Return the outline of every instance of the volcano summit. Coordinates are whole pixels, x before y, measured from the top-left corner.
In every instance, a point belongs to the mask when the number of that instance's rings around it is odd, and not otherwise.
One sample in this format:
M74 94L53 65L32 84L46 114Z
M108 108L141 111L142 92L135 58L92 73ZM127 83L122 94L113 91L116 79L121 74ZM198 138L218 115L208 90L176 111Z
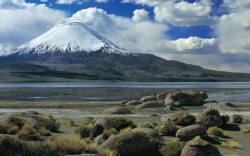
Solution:
M0 82L8 82L12 80L16 82L22 81L48 82L53 81L71 81L94 80L110 80L133 81L223 81L239 80L241 81L250 79L250 74L231 73L208 70L201 67L180 62L166 60L151 54L133 53L126 50L116 45L90 28L79 22L69 22L67 23L60 24L29 42L16 48L15 50L6 53L0 56L0 71L3 76L0 78Z

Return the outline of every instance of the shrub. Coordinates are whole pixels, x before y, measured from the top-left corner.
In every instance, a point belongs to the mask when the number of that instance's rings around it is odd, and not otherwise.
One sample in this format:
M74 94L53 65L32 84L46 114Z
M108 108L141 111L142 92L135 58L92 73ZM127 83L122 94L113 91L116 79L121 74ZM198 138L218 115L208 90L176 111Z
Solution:
M120 129L120 134L124 134L128 133L132 131L132 128L128 127L129 128L125 128L121 130Z
M92 143L90 143L83 139L78 135L61 135L63 136L59 136L51 137L47 139L47 143L51 145L52 149L62 152L64 154L79 154L83 152L88 152L95 153L96 151L96 146Z
M181 153L183 148L184 148L185 144L184 142L174 141L173 141L166 143L160 150L161 154L164 156L180 156Z
M35 119L36 120L42 124L40 125L51 131L52 132L58 132L60 128L60 123L56 122L56 121L52 116L46 117L48 116L39 115L34 117Z
M151 129L155 128L155 124L154 126L153 124L149 122L145 122L138 127L143 128L151 128Z
M222 142L221 145L226 147L235 148L239 148L240 147L240 143L237 141L228 141L226 142Z
M221 128L215 127L210 127L207 131L208 134L213 135L220 137L227 137L227 135Z
M40 127L39 134L42 136L51 136L51 132L43 127L41 129Z
M94 125L92 123L88 123L83 126L75 130L75 133L80 135L82 139L83 138L87 138L90 137L92 130L93 132Z
M17 133L17 137L20 139L29 140L38 140L40 139L38 135L37 136L36 132L31 125L26 123L27 124L24 124L20 131Z
M175 125L170 122L166 123L165 123L159 127L159 131L162 135L171 136L175 136L178 129Z
M70 120L69 124L70 122L70 126L73 126L71 127L75 126L75 122L72 120Z
M120 129L128 128L128 127L132 128L132 129L136 127L136 126L133 122L133 121L123 118L122 118L116 117L118 118L111 118L109 119L112 127L116 129L118 131L122 130Z
M1 143L0 150L0 155L3 156L18 156L16 155L25 156L61 156L60 152L54 151L48 146L42 143L30 142L19 140L15 138L7 137L0 137L0 145Z

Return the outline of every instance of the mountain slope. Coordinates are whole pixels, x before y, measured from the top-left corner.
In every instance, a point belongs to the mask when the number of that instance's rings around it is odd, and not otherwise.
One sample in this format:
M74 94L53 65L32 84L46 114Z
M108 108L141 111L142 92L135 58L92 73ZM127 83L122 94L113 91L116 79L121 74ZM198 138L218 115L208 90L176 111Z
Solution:
M66 23L55 26L55 27L31 41L0 57L0 72L5 73L10 73L24 77L32 75L32 77L39 77L39 81L44 78L53 77L66 79L89 80L112 80L135 81L220 81L224 80L228 81L235 80L250 80L250 74L242 74L212 71L204 69L198 66L187 64L180 62L166 60L150 54L141 54L128 52L124 49L117 46L113 43L93 30L82 24L77 22Z

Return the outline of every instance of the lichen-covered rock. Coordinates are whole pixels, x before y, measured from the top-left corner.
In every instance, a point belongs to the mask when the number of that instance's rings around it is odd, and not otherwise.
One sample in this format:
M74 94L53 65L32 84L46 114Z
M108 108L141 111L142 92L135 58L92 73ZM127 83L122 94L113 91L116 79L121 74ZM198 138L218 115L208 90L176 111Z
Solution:
M205 99L209 98L208 97L206 93L202 91L194 90L189 90L185 91L180 91L172 93L167 94L167 95L165 99L165 105L167 106L171 105L184 106L200 106L204 104Z
M157 131L151 128L136 128L131 131L133 132L139 132L143 133L149 138L155 138L159 137L159 135Z
M124 100L120 102L121 105L125 105L128 101L129 100Z
M141 102L154 101L158 100L157 99L155 95L150 95L152 96L146 96L141 98L140 101Z
M136 156L140 155L147 156L153 156L156 151L151 144L148 139L145 135L140 133L131 132L129 133L116 135L116 136L111 137L98 147L98 151L102 152L103 151L106 149L109 149L117 152L118 155L125 156Z
M190 140L197 136L204 137L208 136L207 135L207 132L205 127L201 125L197 124L193 125L192 125L185 127L179 129L176 134L176 137L181 140L186 141Z
M168 92L163 92L158 94L157 93L156 97L158 101L163 100L165 100L166 96L167 96Z
M113 107L115 108L110 108L103 111L103 114L132 114L132 113L129 109L122 107Z
M154 108L161 107L165 107L165 105L157 101L146 101L148 102L144 102L143 104L137 106L136 109L143 108Z
M129 106L138 105L142 104L142 102L135 100L131 100L133 101L129 101L124 105Z
M175 112L177 113L173 113L162 116L161 120L166 123L169 122L170 122L176 125L185 126L190 125L196 122L194 121L196 120L194 116L189 114L185 112Z
M207 108L196 116L196 122L202 125L209 127L215 127L213 126L220 127L223 123L223 121L221 116L218 110L210 108Z
M181 153L181 156L221 156L220 152L219 152L218 148L212 145L199 137L197 137L192 140L188 142L187 143L184 147Z
M242 123L243 119L243 116L238 114L234 114L231 119L231 122L234 123Z

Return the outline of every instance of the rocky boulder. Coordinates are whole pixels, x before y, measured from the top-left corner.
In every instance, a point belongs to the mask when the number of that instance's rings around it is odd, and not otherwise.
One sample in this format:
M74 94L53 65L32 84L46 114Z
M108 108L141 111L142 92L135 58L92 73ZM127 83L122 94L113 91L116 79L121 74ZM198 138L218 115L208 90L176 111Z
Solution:
M184 106L200 106L204 104L205 99L209 98L208 97L206 93L202 91L194 90L189 90L185 91L180 91L172 93L167 94L167 95L165 99L165 105L167 106L171 105Z
M149 138L155 138L159 137L159 135L157 131L153 129L149 128L136 128L131 131L133 132L138 132L143 133Z
M158 100L157 99L155 95L150 95L152 96L146 96L141 98L140 101L141 102L154 101Z
M128 101L129 100L124 100L120 102L121 105L125 105Z
M163 92L158 94L157 93L156 97L158 101L163 100L165 100L166 96L167 96L168 92Z
M188 142L187 143L184 147L181 153L181 156L221 156L220 152L219 152L218 148L212 145L206 141L200 138L201 137L197 137L192 140Z
M223 124L223 120L218 110L210 108L207 108L196 116L196 122L202 125L209 127L215 127L213 126L219 127Z
M243 116L238 114L234 114L231 119L231 122L234 123L240 123L238 124L242 123L243 120Z
M161 120L166 123L169 122L170 122L176 125L183 126L191 125L191 124L195 123L195 119L196 121L195 117L185 112L175 112L177 113L173 113L165 115L161 117Z
M143 104L137 106L136 109L143 108L154 108L161 107L165 107L165 105L157 101L146 101L148 102L144 102Z
M104 110L103 114L132 114L132 113L129 109L122 107L113 107L115 108L111 108Z
M192 139L197 136L204 137L208 136L207 135L207 132L205 127L201 125L197 124L193 125L192 125L182 128L181 128L177 131L176 136L177 138L183 141L187 141Z
M124 105L129 106L138 105L142 104L142 102L135 100L131 100L133 101L129 101Z
M146 136L142 134L133 132L131 132L129 133L116 135L116 136L111 137L98 147L98 151L102 152L103 151L106 149L108 149L116 151L118 155L125 156L139 156L137 155L152 156L156 152Z

